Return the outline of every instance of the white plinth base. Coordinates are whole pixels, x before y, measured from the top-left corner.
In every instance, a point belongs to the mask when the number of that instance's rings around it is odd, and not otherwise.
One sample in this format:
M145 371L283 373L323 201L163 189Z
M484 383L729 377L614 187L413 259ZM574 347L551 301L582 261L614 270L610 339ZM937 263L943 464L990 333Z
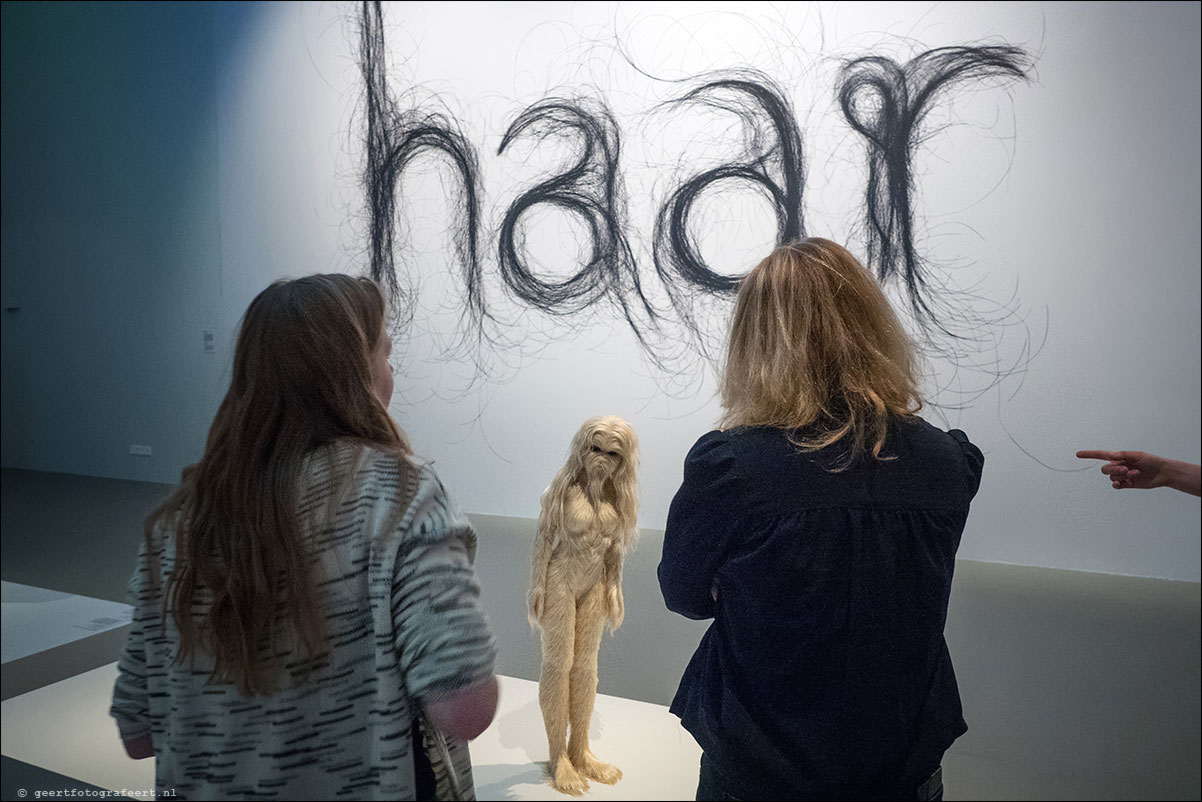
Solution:
M4 755L100 787L140 797L154 786L153 760L133 761L125 755L114 723L108 713L117 664L112 663L2 702L0 737ZM583 799L685 800L694 798L701 750L666 707L598 694L590 735L593 750L600 759L617 765L625 775L614 787L593 782ZM542 763L549 757L537 698L537 682L501 676L500 708L492 726L471 744L477 796L482 800L529 800L570 799L544 784Z

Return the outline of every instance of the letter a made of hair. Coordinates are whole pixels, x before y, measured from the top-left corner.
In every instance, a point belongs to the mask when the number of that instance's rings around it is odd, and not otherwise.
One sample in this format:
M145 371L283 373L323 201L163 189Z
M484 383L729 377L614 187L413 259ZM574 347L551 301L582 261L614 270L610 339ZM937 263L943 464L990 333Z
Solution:
M743 152L729 162L699 173L683 183L672 192L658 214L655 230L655 264L660 275L670 287L672 273L709 293L726 294L736 291L739 279L716 273L704 264L689 228L689 217L693 204L708 186L721 180L738 179L749 181L761 187L772 200L778 224L778 243L784 243L804 236L802 201L805 178L800 132L793 112L782 90L767 76L755 70L703 75L701 84L681 97L667 102L665 106L674 107L697 103L734 114L743 122L748 143Z
M674 188L658 213L653 236L653 260L658 274L683 325L689 330L704 356L709 347L692 309L697 292L710 295L732 295L742 277L719 274L704 263L698 242L690 226L690 215L696 201L708 187L724 180L749 181L768 196L776 215L778 244L805 237L802 206L805 172L800 131L793 111L783 91L767 75L751 69L710 73L699 77L700 84L682 96L661 104L670 110L695 103L735 115L744 124L744 149L729 161L699 173Z
M619 170L621 142L619 126L608 108L599 101L576 98L546 98L526 108L509 126L497 151L500 155L520 136L534 136L540 141L563 139L573 144L573 159L568 167L520 195L507 209L499 231L498 256L501 274L509 290L517 297L547 314L566 315L581 312L606 298L616 305L647 353L652 353L640 319L654 321L656 313L644 294L635 258L625 235L625 201ZM524 253L517 226L524 212L542 203L580 216L589 230L590 248L586 263L573 275L561 281L547 281L533 274Z

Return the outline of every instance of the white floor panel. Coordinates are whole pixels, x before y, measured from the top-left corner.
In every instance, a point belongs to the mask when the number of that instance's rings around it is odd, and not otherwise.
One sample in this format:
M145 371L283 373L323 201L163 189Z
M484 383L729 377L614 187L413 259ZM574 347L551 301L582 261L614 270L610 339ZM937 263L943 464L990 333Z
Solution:
M0 584L3 638L0 647L4 664L112 629L130 624L133 608L129 605L4 581Z
M84 673L3 701L0 716L0 743L5 756L110 790L143 792L154 789L154 768L152 760L134 761L127 757L121 744L115 722L108 713L113 687L117 674L117 662Z

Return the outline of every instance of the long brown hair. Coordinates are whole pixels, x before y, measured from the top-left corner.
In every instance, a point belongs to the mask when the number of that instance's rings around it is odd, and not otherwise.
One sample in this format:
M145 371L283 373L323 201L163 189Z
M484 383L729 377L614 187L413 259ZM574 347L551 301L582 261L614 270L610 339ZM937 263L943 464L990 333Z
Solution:
M732 320L727 358L722 380L723 428L770 426L794 431L793 441L805 451L819 450L847 438L848 449L839 467L844 468L859 454L868 450L879 460L892 416L915 415L922 407L913 345L877 282L849 251L829 240L812 238L779 246L741 281Z
M297 513L298 487L307 456L317 448L345 437L409 454L408 442L373 392L370 357L386 324L385 302L379 288L368 279L334 274L279 281L258 294L243 317L235 351L231 384L212 424L201 462L184 470L180 488L145 523L147 550L153 561L155 532L174 532L177 557L164 594L164 618L170 610L180 634L179 662L206 651L213 657L212 681L234 682L245 695L269 694L277 687L278 669L272 656L282 627L289 627L309 664L325 650L325 628ZM192 610L203 611L198 624Z

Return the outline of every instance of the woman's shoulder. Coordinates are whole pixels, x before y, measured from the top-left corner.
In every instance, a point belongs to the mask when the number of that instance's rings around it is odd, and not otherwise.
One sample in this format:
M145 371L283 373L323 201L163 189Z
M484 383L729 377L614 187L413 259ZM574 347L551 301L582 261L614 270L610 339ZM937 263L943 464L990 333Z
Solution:
M918 416L912 416L902 421L900 429L911 443L916 443L919 451L944 453L948 455L955 454L959 456L972 479L972 490L974 494L979 482L985 459L979 447L972 442L966 432L957 428L945 430Z
M781 429L767 426L751 426L711 430L699 438L693 446L693 451L705 452L759 447L766 443L787 442L787 432Z
M393 506L411 499L423 484L429 484L432 470L419 459L410 454L383 445L350 438L344 438L323 445L309 455L306 495L321 495L332 493L343 498L352 497L372 501L377 505Z
M383 481L405 479L422 471L424 463L413 455L383 445L372 443L359 443L361 452L357 460L361 470L366 475Z
M953 444L962 451L974 450L979 452L975 444L973 444L966 432L958 428L944 429L931 423L922 417L915 415L898 420L904 430L911 434L948 445Z
M700 437L691 448L689 454L691 456L695 454L702 454L726 447L729 442L729 431L716 429L708 432Z
M393 508L394 515L399 517L399 528L414 537L427 533L434 537L442 537L448 530L462 528L465 520L436 470L433 461L413 454L404 454L382 447L368 446L362 460L362 471L365 477L364 486L370 486L378 500Z
M722 462L732 457L738 444L737 438L732 438L732 430L713 430L701 436L688 451L685 460L686 470L703 466Z
M685 459L685 479L710 479L728 481L751 480L783 462L794 462L798 449L790 443L787 431L771 427L741 427L708 432L696 441Z
M709 460L731 458L751 458L778 451L791 454L798 450L791 444L789 431L780 428L767 426L756 426L712 430L697 440L689 453L689 459Z

